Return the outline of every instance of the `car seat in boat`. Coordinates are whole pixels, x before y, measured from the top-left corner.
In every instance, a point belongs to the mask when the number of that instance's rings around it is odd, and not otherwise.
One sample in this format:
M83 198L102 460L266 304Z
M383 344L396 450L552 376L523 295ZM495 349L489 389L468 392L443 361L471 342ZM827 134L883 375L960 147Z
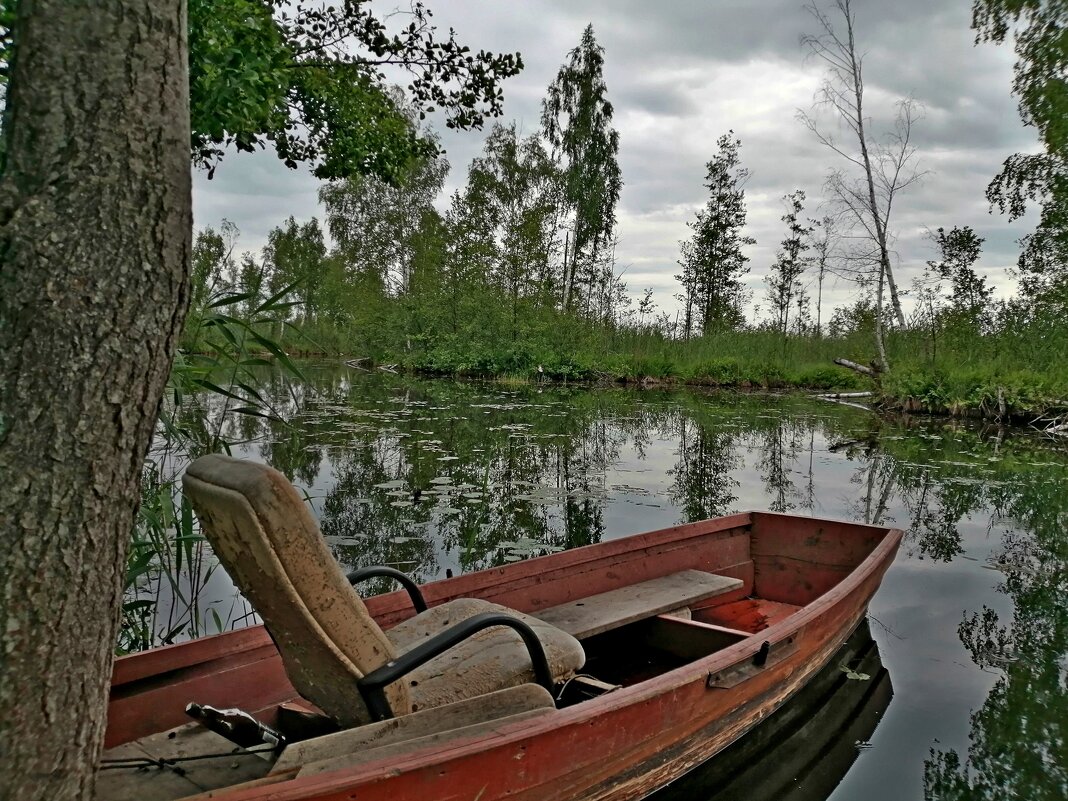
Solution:
M201 521L203 532L228 574L261 617L279 649L289 679L300 694L345 727L438 706L537 680L548 689L572 676L586 661L581 645L573 636L528 615L479 599L458 599L430 608L383 632L333 557L302 497L281 473L265 465L213 453L195 460L183 476L183 490Z

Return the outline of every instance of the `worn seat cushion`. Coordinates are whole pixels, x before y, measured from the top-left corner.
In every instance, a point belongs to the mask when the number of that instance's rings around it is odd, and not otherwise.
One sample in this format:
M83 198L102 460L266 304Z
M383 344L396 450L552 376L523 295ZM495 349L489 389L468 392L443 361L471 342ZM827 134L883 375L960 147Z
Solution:
M446 704L509 687L535 681L529 651L516 631L503 627L493 627L481 631L409 674L407 681L413 711ZM484 600L468 598L447 602L400 623L385 633L396 649L402 653L463 620L485 612L503 613L520 620L532 628L543 645L553 678L558 682L567 679L583 666L585 658L581 643L571 635L528 615Z
M386 636L349 583L322 538L319 527L298 493L281 473L263 465L213 454L196 459L184 476L184 491L197 513L220 562L263 619L278 646L287 674L298 692L346 727L366 723L370 718L356 681L422 640L470 616L487 611L510 613L531 625L545 645L551 668L558 679L570 676L585 660L576 639L542 622L485 601L461 600L437 607L396 628L392 637ZM534 679L529 656L519 636L507 628L488 629L421 668L418 672L387 686L386 695L393 713L401 715L528 682Z
M260 615L277 644L288 676L299 693L345 725L357 725L370 719L355 681L394 658L396 652L353 588L349 584L319 532L318 524L285 476L266 466L211 453L194 461L183 477L183 492L197 512L214 552L226 571ZM385 689L391 707L401 715L411 710L404 684L396 682Z

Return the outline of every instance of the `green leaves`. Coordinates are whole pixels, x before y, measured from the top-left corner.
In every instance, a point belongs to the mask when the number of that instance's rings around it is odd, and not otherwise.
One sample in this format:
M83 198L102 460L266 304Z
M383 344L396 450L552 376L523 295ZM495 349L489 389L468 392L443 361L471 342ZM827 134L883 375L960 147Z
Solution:
M858 681L868 681L871 677L869 674L856 671L848 665L844 663L838 665L840 671L844 673L847 679Z
M232 144L240 150L253 150L264 133L285 124L288 117L285 105L289 85L288 68L293 56L281 30L275 22L270 5L259 0L188 0L192 150L194 163L212 166L222 155L224 145Z
M436 142L418 135L414 121L437 109L444 110L449 128L480 128L487 116L499 116L502 104L501 81L518 73L523 65L518 54L473 53L455 40L452 30L446 40L438 40L430 11L417 2L407 15L410 24L391 34L362 0L351 0L327 6L317 2L280 3L275 0L189 0L190 87L193 161L213 172L228 145L247 152L271 145L289 168L307 162L316 176L325 180L372 174L393 183L413 160L437 154ZM407 70L412 78L408 88L413 113L404 111L389 93L381 68L387 64Z
M718 152L706 165L705 186L709 193L707 204L688 225L693 231L692 239L682 243L679 263L683 270L676 278L682 283L685 295L685 318L683 327L687 338L695 328L708 333L732 329L742 322L742 306L745 300L742 277L749 270L742 248L755 242L752 238L742 234L747 216L743 188L750 172L740 166L740 140L730 131L717 140Z
M555 155L564 157L563 178L566 201L574 218L574 246L571 272L576 273L576 265L590 273L596 272L598 255L610 244L616 221L615 211L622 185L622 178L617 159L619 144L618 131L611 126L613 107L607 99L607 89L603 78L604 50L597 44L591 24L585 30L580 45L569 53L569 63L562 66L550 87L542 108L542 125ZM570 300L569 285L565 284L563 302L568 307Z
M1022 216L1030 202L1041 206L1041 218L1036 231L1020 240L1023 248L1019 261L1022 290L1033 299L1051 300L1062 311L1068 307L1064 297L1068 292L1068 34L1068 5L1061 0L974 0L972 26L977 32L977 41L1005 42L1011 30L1017 59L1014 71L1013 93L1019 98L1021 120L1037 129L1045 150L1042 154L1014 154L1004 161L1002 172L989 184L987 199L1012 219Z

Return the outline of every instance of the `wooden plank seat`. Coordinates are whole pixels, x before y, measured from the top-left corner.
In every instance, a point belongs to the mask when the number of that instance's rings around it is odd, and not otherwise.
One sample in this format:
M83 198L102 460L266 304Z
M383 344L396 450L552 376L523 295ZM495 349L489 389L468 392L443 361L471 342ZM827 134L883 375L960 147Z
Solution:
M739 579L718 575L696 570L687 570L579 599L533 613L539 619L581 640L632 623L666 613L671 613L703 600L741 588L744 583Z
M421 613L385 634L346 578L323 539L318 526L297 491L281 473L265 465L214 454L198 458L187 470L182 485L220 562L265 623L278 648L289 678L299 694L345 727L401 715L535 681L549 687L572 676L586 661L581 646L574 637L541 621L478 598L451 601Z
M550 710L539 709L498 718L387 745L383 745L330 759L316 761L303 765L297 773L298 778L340 769L351 769L370 762L389 759L395 760L424 749L450 743L457 740L468 740L479 738L489 741L503 733L501 728L548 714Z
M554 698L543 688L533 684L525 684L478 697L347 730L289 745L280 756L271 773L287 773L296 767L354 757L380 748L457 730L461 730L511 717L555 710Z
M197 723L188 723L168 731L158 733L105 751L97 781L96 799L112 801L169 801L265 776L270 768L269 754L251 753ZM135 767L139 760L191 759L169 767Z

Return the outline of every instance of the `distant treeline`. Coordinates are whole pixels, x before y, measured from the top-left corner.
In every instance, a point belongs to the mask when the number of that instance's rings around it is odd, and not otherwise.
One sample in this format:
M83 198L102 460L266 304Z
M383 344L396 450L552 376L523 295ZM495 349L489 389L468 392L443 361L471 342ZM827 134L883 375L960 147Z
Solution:
M193 306L185 345L188 350L211 348L200 322L223 302L227 313L248 321L267 298L283 295L293 327L269 332L292 352L343 354L435 374L566 380L680 381L736 387L868 388L873 380L832 364L837 356L876 368L875 386L888 404L910 409L1001 416L1057 413L1068 393L1068 262L1060 251L1025 238L1019 268L1020 294L1009 301L994 301L991 285L976 271L983 241L968 227L936 228L930 235L934 257L912 287L913 313L905 316L887 253L891 201L913 182L908 131L917 117L909 101L899 105L896 139L879 138L859 125L857 175L832 170L828 185L839 209L816 220L805 218L805 191L797 190L784 197L783 236L775 262L766 269L764 296L754 299L742 279L748 271L745 194L740 140L731 132L720 137L704 178L709 198L689 224L692 236L679 244L677 311L658 310L650 289L633 298L616 263L616 206L623 180L617 160L619 141L602 73L604 54L590 26L546 92L540 129L523 138L515 124L494 126L443 214L436 206L450 165L433 148L391 181L366 176L325 183L319 191L326 222L288 220L271 232L262 253L235 255L238 232L231 223L198 232L194 247ZM823 281L829 274L857 282L856 301L828 311L823 304ZM821 35L807 41L816 56L832 41ZM817 120L803 118L818 138ZM1061 199L1051 194L1046 211Z

